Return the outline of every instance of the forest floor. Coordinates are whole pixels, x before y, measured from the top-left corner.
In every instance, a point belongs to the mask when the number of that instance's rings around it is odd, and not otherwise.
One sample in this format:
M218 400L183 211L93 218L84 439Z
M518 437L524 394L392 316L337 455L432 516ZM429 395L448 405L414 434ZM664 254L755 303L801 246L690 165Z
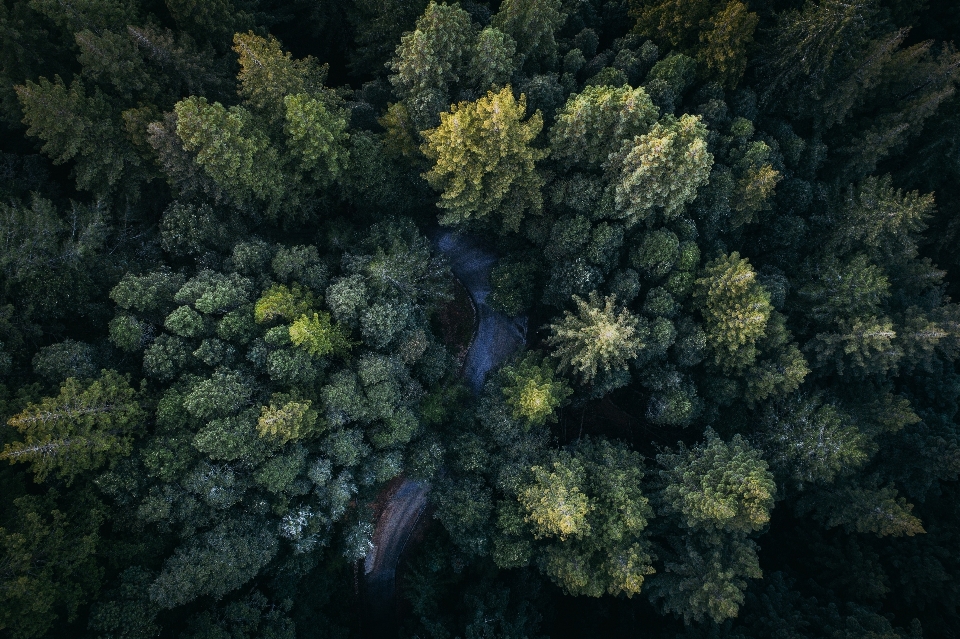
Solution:
M396 633L396 573L400 558L427 507L430 483L399 477L386 485L378 499L376 524L373 540L374 547L364 560L363 579L363 594L365 617L362 621L365 635L369 637L386 637ZM510 318L488 306L485 301L490 292L489 274L496 261L496 255L472 238L449 231L441 231L433 238L437 248L448 257L454 275L469 295L469 300L460 299L459 303L471 302L475 313L475 330L460 372L473 392L479 393L489 372L504 362L525 343L527 318ZM461 315L450 309L451 316Z

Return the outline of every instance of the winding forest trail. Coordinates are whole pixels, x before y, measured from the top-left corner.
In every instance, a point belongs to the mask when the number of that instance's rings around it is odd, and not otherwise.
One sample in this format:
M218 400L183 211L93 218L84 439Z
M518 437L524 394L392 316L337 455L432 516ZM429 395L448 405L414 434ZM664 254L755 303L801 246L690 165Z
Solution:
M495 254L470 237L450 231L440 231L433 239L438 250L447 256L453 273L469 293L476 310L475 332L462 367L462 375L474 393L479 393L488 373L524 344L526 332L526 318L510 318L490 307L486 302L490 289L490 273L496 261ZM364 634L369 637L387 637L396 633L396 570L403 552L427 506L430 483L404 478L387 501L377 521L373 539L373 547L365 559L363 573L363 604L366 613L362 622Z

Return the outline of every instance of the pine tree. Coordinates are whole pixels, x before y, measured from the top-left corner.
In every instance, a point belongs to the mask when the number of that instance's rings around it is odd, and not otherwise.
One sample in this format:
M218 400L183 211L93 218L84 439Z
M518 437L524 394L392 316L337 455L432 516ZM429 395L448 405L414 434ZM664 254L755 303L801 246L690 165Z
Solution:
M587 300L575 296L573 299L577 306L577 314L565 310L563 319L549 326L552 333L546 342L554 348L553 354L560 361L559 370L572 369L586 383L593 381L601 374L620 369L626 369L631 361L636 358L644 347L648 331L647 327L627 309L615 309L616 299L612 296L602 299L593 291Z
M749 11L747 5L739 0L719 1L685 0L630 0L630 15L637 20L634 31L652 39L660 44L695 58L705 67L704 75L710 79L731 87L736 86L745 70L747 59L747 47L753 42L753 35L759 20L757 14Z
M681 446L680 452L659 454L656 460L665 469L659 472L664 486L660 499L669 511L678 513L687 527L733 533L749 533L758 531L767 525L776 494L776 488L767 464L756 451L738 434L729 443L723 442L712 430L707 429L706 442L690 449Z
M136 191L137 171L141 161L126 142L125 137L118 129L116 117L104 95L96 88L90 93L79 78L75 78L68 88L59 76L55 76L53 82L41 77L38 84L30 81L15 87L24 113L24 123L29 126L27 134L44 140L43 151L59 165L74 160L77 187L104 196L118 189L120 184L132 191Z
M6 444L0 457L14 463L30 463L36 482L44 481L52 472L70 484L76 476L86 471L97 469L113 459L130 453L133 439L144 418L144 414L127 379L112 371L106 369L100 378L83 387L75 378L69 378L63 384L57 397L44 399L9 419L7 423L24 437L23 441Z
M497 214L504 230L517 230L526 210L538 215L542 207L541 189L543 181L534 165L548 153L530 145L544 125L540 113L535 113L523 122L527 100L523 94L516 100L509 86L496 93L492 92L474 102L461 102L442 114L440 127L423 132L425 142L420 149L435 164L423 177L442 194L438 206L448 210L440 218L442 224L461 224L471 219L482 220Z
M700 117L686 114L677 119L667 116L652 127L649 132L624 142L622 148L608 159L606 165L614 180L613 193L617 217L624 219L628 227L647 219L657 212L668 220L681 214L685 205L697 198L697 189L707 183L714 159L707 149L707 130Z
M285 180L280 170L278 152L262 130L258 129L250 113L241 106L227 108L217 102L211 104L203 97L190 97L175 106L177 134L186 150L195 153L195 162L225 191L239 204L254 199L266 203L271 212L275 214L285 193Z
M500 4L499 12L493 17L492 26L510 36L517 44L517 53L520 58L520 67L528 60L535 61L544 61L549 67L557 52L555 33L563 23L566 17L561 0L506 0Z
M727 256L720 257L706 265L702 275L695 283L694 298L704 318L707 342L714 352L715 362L726 370L741 370L752 364L757 355L757 342L763 336L772 311L769 294L758 281L749 261L735 252Z
M393 74L389 78L397 93L402 97L417 131L435 127L437 118L450 102L448 89L450 84L459 81L462 74L466 72L471 46L475 37L475 28L472 24L469 14L457 5L438 4L432 0L417 22L416 30L404 34L396 51L396 56L389 66Z
M658 118L658 111L642 88L595 86L586 87L582 93L571 95L556 117L556 122L550 131L551 155L569 165L577 164L597 168L606 161L609 155L619 150L623 141L645 134Z
M555 455L552 466L535 466L531 469L532 481L521 489L518 498L520 511L514 514L508 506L500 514L500 525L516 528L520 518L528 524L535 539L540 540L533 551L539 568L568 594L599 597L605 594L632 596L640 592L647 576L653 573L649 545L644 532L653 514L647 499L640 490L640 482L643 476L641 459L637 454L604 439L596 440L584 439L571 454L564 450Z
M234 37L233 50L237 53L240 69L237 78L240 83L238 92L250 108L267 114L274 120L280 120L285 113L284 101L287 96L303 95L315 98L324 95L324 84L327 74L327 65L319 65L312 56L293 61L291 54L283 51L279 41L271 35L264 39L251 32L245 34L237 33Z
M515 365L505 367L501 372L506 381L502 390L508 405L512 407L514 418L524 419L529 427L537 427L558 420L554 412L563 405L572 391L563 379L555 379L552 366L533 353L529 353Z

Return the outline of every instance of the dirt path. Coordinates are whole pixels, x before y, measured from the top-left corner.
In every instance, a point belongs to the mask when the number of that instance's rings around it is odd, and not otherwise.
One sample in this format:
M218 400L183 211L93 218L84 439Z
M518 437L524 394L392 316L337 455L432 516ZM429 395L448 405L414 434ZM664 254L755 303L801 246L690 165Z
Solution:
M436 238L438 249L448 257L453 272L467 290L474 302L478 316L477 329L468 352L463 369L463 376L475 393L479 392L488 373L502 363L524 343L526 332L526 318L510 318L490 307L486 301L490 291L490 273L496 261L495 255L472 238L446 230Z
M490 289L489 277L496 260L495 255L472 238L449 231L442 231L433 239L437 248L448 257L453 272L469 293L477 310L476 330L462 369L463 377L474 392L479 394L488 373L503 362L525 342L526 318L510 318L489 307L486 302ZM396 634L396 570L403 551L426 508L430 485L426 482L404 479L389 498L377 520L372 549L365 559L363 574L363 596L366 614L361 621L366 637L388 637Z
M373 548L364 560L363 579L364 600L367 614L361 622L367 637L386 637L395 632L396 584L396 569L405 546L427 505L427 498L430 488L428 483L405 479L390 497L378 519L373 541Z

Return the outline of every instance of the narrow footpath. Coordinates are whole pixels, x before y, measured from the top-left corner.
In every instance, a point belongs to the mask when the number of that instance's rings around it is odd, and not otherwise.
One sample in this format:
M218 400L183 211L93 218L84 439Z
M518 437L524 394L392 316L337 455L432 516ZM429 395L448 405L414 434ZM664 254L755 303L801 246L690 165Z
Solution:
M469 293L477 313L474 335L464 362L462 375L474 393L479 393L489 372L505 361L524 344L526 332L526 318L510 318L489 307L486 302L490 289L490 273L496 261L494 253L484 247L474 238L450 231L440 231L433 240L438 250L447 256L453 273ZM362 620L363 634L369 638L394 636L396 632L396 571L401 555L427 506L430 483L404 479L391 496L378 519L373 539L373 548L364 560L362 587L364 616Z

